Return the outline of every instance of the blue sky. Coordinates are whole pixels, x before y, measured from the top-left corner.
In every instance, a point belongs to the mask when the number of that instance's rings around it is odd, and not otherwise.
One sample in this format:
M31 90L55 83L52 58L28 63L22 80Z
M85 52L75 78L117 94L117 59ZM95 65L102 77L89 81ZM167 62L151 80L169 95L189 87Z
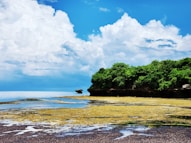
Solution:
M37 0L41 3L51 6L56 10L60 10L64 11L68 14L71 21L74 25L74 30L81 39L87 39L89 34L91 34L94 32L99 32L99 27L116 22L122 16L125 11L130 16L138 20L141 24L145 24L152 19L160 20L164 25L172 24L180 28L180 33L184 35L188 33L191 33L191 29L188 27L191 23L191 15L189 14L191 6L190 5L191 2L188 0L173 0L175 1L169 0L139 0L93 0L57 0L52 2L48 0Z
M191 57L191 14L191 2L188 0L133 0L43 0L21 0L17 1L13 0L2 0L0 3L0 51L1 55L0 62L0 90L54 90L72 91L78 88L83 88L85 91L91 84L91 77L100 67L111 67L114 62L123 62L133 66L147 64L154 60L161 60L170 59L175 60L187 57Z

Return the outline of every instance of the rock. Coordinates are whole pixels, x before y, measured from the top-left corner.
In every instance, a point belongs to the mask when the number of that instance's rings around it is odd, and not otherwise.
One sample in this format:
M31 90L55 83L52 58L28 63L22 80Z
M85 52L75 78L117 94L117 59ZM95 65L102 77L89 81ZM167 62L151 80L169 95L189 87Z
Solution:
M77 93L80 94L84 93L83 92L83 90L82 89L78 89L74 91Z
M182 84L182 89L191 89L191 85L189 84L184 84L183 86Z
M132 90L135 90L136 89L136 85L134 85L136 84L132 85Z

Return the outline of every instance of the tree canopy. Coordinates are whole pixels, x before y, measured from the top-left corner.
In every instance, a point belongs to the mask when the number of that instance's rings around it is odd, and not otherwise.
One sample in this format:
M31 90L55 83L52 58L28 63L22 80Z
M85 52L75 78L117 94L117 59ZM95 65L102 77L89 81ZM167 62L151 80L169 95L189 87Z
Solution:
M181 88L183 84L191 84L191 58L183 58L185 59L177 60L178 61L169 60L159 61L155 60L150 63L150 64L142 66L131 66L127 64L123 63L116 63L110 68L100 68L92 77L92 81L91 79L92 84L89 90L94 89L132 89L136 88L137 89L162 90Z

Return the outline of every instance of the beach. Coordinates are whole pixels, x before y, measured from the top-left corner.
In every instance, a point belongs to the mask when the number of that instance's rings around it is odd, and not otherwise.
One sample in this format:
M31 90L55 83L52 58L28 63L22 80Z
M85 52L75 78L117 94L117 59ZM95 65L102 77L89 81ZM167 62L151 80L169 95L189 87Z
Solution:
M68 97L35 98L28 98L20 100L12 100L15 102L2 102L1 106L2 110L0 112L0 143L191 143L191 122L190 118L191 110L190 111L191 104L190 100L178 99L143 98L131 97L91 97L87 96L75 97ZM13 108L5 110L4 107L8 107L15 107ZM30 107L41 107L38 109ZM66 109L65 106L71 107Z
M42 131L36 132L26 132L22 134L19 134L15 132L18 130L22 130L26 128L28 126L24 125L20 125L4 126L2 123L0 126L0 143L191 143L191 127L167 127L169 126L155 127L150 129L146 131L144 131L144 134L140 135L141 134L136 134L136 130L133 135L128 136L124 138L119 138L121 135L118 128L106 131L99 131L95 130L90 133L86 134L71 135L65 136L58 136L62 133L46 133ZM40 129L40 125L35 127L36 130ZM11 131L16 131L14 132L9 132Z

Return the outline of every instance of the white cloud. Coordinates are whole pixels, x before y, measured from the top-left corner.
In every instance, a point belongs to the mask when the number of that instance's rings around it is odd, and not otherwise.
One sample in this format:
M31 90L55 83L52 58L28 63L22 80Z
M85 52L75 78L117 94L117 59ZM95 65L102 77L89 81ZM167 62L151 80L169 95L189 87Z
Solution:
M38 0L38 2L42 4L46 2L49 2L54 3L59 1L57 0Z
M2 53L0 60L1 69L0 70L1 75L2 75L8 72L12 73L13 72L20 73L28 75L33 75L37 76L57 74L64 72L68 72L68 73L85 71L86 72L92 71L92 67L99 66L98 60L101 55L100 49L96 47L95 49L91 42L84 41L77 38L73 30L73 26L70 21L66 13L61 11L56 11L50 7L43 5L39 5L36 1L28 0L22 0L18 1L12 0L4 0L0 2L0 53ZM94 54L98 51L99 54Z
M83 0L83 3L87 5L91 5L90 6L95 4L101 0Z
M99 7L99 11L104 12L110 12L110 9L103 7Z
M182 58L186 56L191 56L191 49L190 45L191 39L191 35L187 35L185 36L179 35L179 29L173 25L169 25L165 26L160 21L152 20L145 25L141 25L137 20L132 18L125 13L118 21L113 24L109 24L102 27L100 27L101 35L91 36L93 43L100 43L100 47L102 47L103 51L105 57L104 57L106 65L110 65L114 62L120 61L135 65L145 64L150 62L155 59L160 59L158 60L167 59L177 59ZM185 54L179 54L184 53Z
M116 8L118 13L124 13L124 9L123 9L119 7Z
M112 24L100 27L100 35L89 35L89 41L85 41L76 37L76 34L73 29L73 26L65 12L61 11L56 11L49 6L39 5L35 0L21 0L17 1L13 0L0 0L0 49L0 72L1 78L6 77L8 75L15 75L13 73L37 76L54 75L68 73L77 73L84 72L88 74L96 71L98 68L111 66L115 62L124 62L135 65L145 64L155 59L176 59L191 55L191 35L187 35L185 36L179 35L179 29L172 25L163 25L160 21L152 20L142 26L137 20L132 18L125 13L119 20Z

